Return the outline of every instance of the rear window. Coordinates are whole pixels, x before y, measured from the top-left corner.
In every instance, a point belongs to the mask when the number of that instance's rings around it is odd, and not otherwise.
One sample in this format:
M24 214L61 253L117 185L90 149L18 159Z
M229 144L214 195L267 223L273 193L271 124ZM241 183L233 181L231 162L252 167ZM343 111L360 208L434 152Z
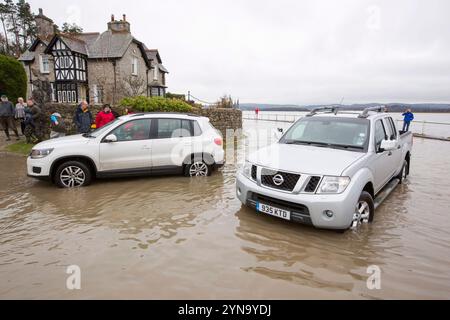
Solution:
M182 138L195 136L199 136L203 133L197 121L181 119L162 118L153 120L154 124L155 123L152 135L153 138L161 139L178 138Z

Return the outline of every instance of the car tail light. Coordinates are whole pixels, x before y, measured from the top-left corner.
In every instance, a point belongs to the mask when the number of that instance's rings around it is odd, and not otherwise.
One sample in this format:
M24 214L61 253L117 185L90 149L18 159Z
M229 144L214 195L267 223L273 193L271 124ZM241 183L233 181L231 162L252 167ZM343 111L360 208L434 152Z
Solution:
M223 140L220 138L215 138L214 141L215 144L219 146L222 146L223 144Z

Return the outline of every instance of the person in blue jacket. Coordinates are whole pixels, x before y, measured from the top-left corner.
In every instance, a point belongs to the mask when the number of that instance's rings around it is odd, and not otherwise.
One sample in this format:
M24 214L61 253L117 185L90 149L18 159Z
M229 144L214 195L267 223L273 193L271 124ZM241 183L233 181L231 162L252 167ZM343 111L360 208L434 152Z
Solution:
M411 123L414 119L414 115L411 110L412 109L407 109L405 113L403 113L404 118L404 122L403 131L409 131L410 125Z

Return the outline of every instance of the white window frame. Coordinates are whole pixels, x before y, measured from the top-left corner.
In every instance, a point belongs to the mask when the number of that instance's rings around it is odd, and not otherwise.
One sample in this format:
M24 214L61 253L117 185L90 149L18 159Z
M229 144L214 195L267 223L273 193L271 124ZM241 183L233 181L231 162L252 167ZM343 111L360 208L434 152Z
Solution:
M133 57L132 60L132 74L133 76L137 76L138 74L138 59L135 57Z
M93 91L94 103L97 104L99 103L98 94L98 88L96 84L94 84L93 87Z
M55 85L54 83L50 83L52 92L51 95L52 102L56 102L55 89Z
M40 68L40 72L43 74L49 74L50 72L50 66L49 57L46 55L41 55L39 56ZM46 58L47 63L45 65L44 62L44 58Z
M154 68L154 73L153 71L154 76L154 80L156 80L157 82L158 78L159 65L157 63Z

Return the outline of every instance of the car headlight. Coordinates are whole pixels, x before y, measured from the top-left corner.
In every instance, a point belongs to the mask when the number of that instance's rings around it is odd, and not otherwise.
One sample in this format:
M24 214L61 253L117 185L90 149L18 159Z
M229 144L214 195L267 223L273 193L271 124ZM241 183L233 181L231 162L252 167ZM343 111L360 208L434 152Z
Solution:
M31 158L34 159L38 159L43 158L47 156L52 153L54 149L53 148L51 149L33 149L30 155Z
M246 161L242 169L242 174L249 179L253 179L251 178L252 168L252 164L250 162Z
M344 192L350 183L351 179L348 177L337 177L325 176L322 181L319 188L318 193L327 194L339 194Z

